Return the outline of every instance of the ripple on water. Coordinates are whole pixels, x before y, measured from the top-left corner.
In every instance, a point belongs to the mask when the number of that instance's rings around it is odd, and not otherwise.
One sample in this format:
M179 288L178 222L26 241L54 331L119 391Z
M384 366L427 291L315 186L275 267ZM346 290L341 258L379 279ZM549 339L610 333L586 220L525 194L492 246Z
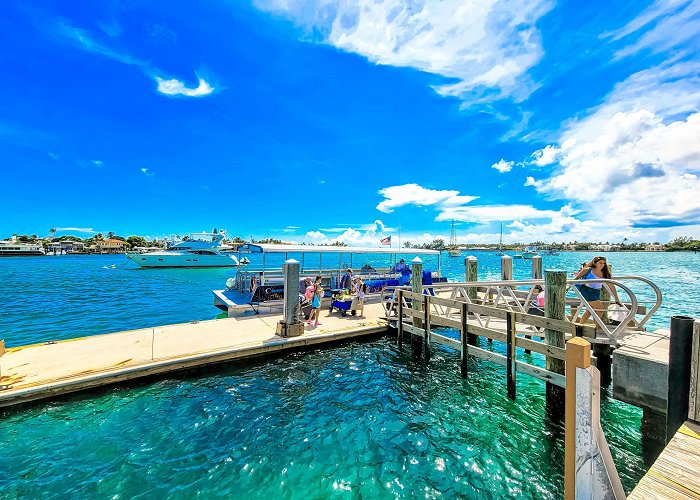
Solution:
M296 354L214 374L165 380L146 386L120 387L92 397L75 397L66 401L4 414L0 429L0 462L6 466L0 484L9 497L31 496L131 497L138 494L174 496L221 496L235 491L243 497L321 498L344 492L365 497L426 496L557 498L562 494L563 435L561 427L546 421L542 383L528 377L519 377L517 403L505 397L505 373L500 367L472 359L469 379L459 377L459 353L437 348L429 367L412 361L408 348L400 352L392 341L384 339L367 343L352 343L330 350ZM610 441L616 459L624 461L623 480L629 489L643 473L638 445L639 411L621 403L606 401L602 412L616 437Z

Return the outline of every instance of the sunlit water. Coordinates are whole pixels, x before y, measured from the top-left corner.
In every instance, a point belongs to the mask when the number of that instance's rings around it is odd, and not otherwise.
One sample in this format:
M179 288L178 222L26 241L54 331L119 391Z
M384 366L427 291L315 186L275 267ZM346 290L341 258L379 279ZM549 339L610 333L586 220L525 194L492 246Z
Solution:
M543 383L520 374L517 401L506 399L504 368L472 358L469 379L459 377L459 354L448 349L436 349L429 365L411 360L409 348L398 349L394 340L382 339L264 360L243 366L105 390L0 414L0 497L93 498L167 495L181 498L232 495L248 497L321 498L336 495L369 498L430 496L559 498L563 487L563 429L545 416ZM216 317L210 290L221 287L231 270L136 270L123 268L124 256L67 256L0 260L0 337L15 345ZM608 253L616 274L640 274L651 278L664 290L665 302L652 325L666 328L671 314L699 316L700 256L692 254L636 254ZM626 490L631 489L645 471L639 430L640 410L605 397L602 406L603 425ZM572 271L592 254L567 253L544 258L546 268L557 267ZM499 256L476 251L482 279L499 277ZM442 272L455 279L464 276L463 258L442 258ZM515 260L515 278L529 277L531 263ZM533 354L532 362L540 364L542 359Z

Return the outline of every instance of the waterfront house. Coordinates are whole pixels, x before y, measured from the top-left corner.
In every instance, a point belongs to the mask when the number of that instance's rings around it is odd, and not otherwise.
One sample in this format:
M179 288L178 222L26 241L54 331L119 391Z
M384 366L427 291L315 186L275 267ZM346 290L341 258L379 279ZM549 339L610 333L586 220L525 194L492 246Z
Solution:
M53 241L48 244L48 249L49 253L57 254L76 253L83 253L85 250L85 245L83 242L68 240L61 241Z
M125 242L121 240L111 238L103 240L96 243L97 251L100 253L107 253L111 254L118 253L123 253L124 251Z
M657 252L664 251L665 247L664 245L660 244L649 244L645 246L644 250L650 252Z

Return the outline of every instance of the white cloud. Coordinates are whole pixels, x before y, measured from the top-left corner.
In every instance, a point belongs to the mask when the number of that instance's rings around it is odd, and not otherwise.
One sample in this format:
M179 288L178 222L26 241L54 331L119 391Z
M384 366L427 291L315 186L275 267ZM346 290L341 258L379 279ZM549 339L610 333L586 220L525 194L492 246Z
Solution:
M493 168L502 173L510 172L512 170L514 163L513 161L506 161L502 158L500 161L492 165L491 168Z
M148 62L111 48L105 44L98 41L89 31L61 22L58 26L58 33L70 41L75 46L85 51L103 56L118 62L139 67L147 75L155 79L158 85L157 89L160 93L171 96L201 97L211 94L215 89L203 78L198 78L198 86L194 88L189 88L182 82L176 79L167 79L157 76L161 72Z
M321 34L323 41L345 51L359 54L378 64L413 68L452 79L457 82L433 86L440 95L459 97L468 102L488 101L511 96L517 100L525 99L536 87L525 74L543 57L543 50L536 24L554 5L550 0L534 0L524 3L513 0L485 0L481 2L465 2L461 0L389 0L382 2L371 0L305 0L300 1L278 0L258 0L254 3L259 8L286 16L307 30L310 39Z
M469 222L485 223L497 221L530 220L552 219L562 215L570 216L573 212L570 206L565 206L558 211L550 210L540 210L530 205L513 204L509 205L493 205L465 206L446 208L436 217L436 221L446 221L453 220Z
M96 232L93 228L89 227L57 227L55 228L57 232L67 232L69 231L85 233L94 233Z
M96 166L101 166L103 165L103 161L99 160L91 160L92 164Z
M559 154L559 149L554 146L548 145L544 148L536 151L531 155L533 164L540 167L549 165L557 161Z
M140 170L145 176L150 177L152 177L156 174L147 168L140 168Z
M176 96L199 97L211 94L215 90L212 86L202 78L198 78L199 85L195 88L187 88L184 83L176 79L169 79L167 80L159 77L155 77L158 84L158 91L163 94L171 96Z
M614 41L631 39L630 43L616 53L616 58L621 58L636 54L644 49L656 53L672 50L678 51L677 55L693 55L695 50L683 45L697 46L697 37L700 32L700 2L683 0L657 0L623 28L605 35ZM639 35L645 28L646 31Z
M437 205L441 207L448 206L455 206L468 203L478 198L474 196L460 195L459 191L451 190L436 190L425 188L416 184L404 184L406 185L392 186L381 189L379 192L385 199L378 204L376 208L381 211L387 213L391 213L396 208L410 204L421 206L426 206Z
M328 228L319 231L315 230L306 232L305 241L318 244L320 243L329 244L338 241L346 243L349 246L368 246L372 247L379 246L379 240L385 236L394 232L393 228L387 228L381 220L377 219L372 224L358 224L356 228L350 227Z
M593 109L585 118L569 121L560 137L558 146L551 147L557 152L559 166L542 179L527 178L526 184L551 197L571 200L583 209L591 219L603 220L611 227L642 227L651 235L659 227L700 223L700 181L697 176L700 162L700 61L664 65L639 72L617 85L603 104Z

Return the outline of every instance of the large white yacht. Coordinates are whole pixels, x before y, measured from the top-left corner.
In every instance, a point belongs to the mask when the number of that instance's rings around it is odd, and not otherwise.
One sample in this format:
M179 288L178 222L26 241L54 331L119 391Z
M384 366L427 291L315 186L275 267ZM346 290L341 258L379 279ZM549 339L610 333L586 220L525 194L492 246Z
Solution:
M0 256L41 256L45 255L45 251L43 247L40 243L24 243L17 240L15 236L10 240L0 240Z
M225 237L224 233L202 233L191 233L188 238L160 251L144 253L136 252L126 252L126 256L139 266L150 268L187 267L236 267L239 263L236 256L231 253L232 247L220 243Z

